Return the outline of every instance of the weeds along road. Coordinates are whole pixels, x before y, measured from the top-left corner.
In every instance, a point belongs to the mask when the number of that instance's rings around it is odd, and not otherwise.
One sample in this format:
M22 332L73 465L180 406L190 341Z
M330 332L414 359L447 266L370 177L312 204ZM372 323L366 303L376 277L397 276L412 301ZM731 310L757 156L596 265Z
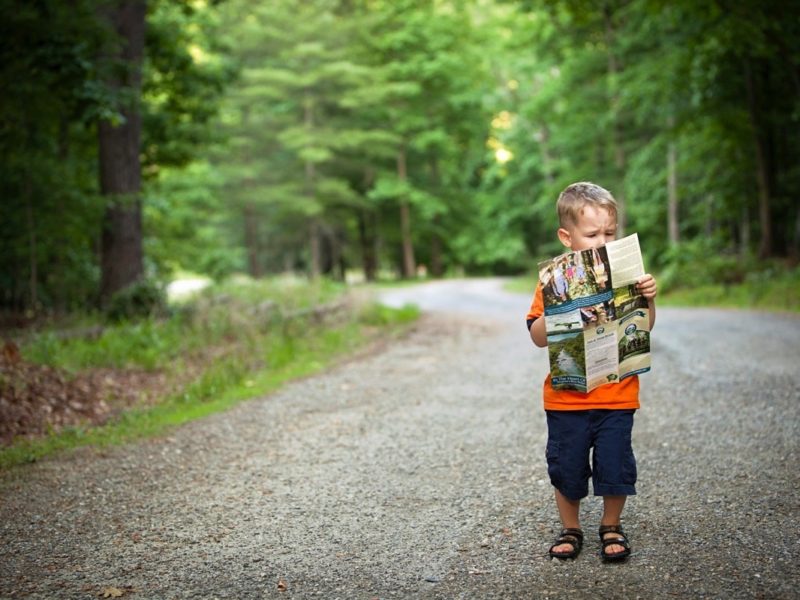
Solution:
M120 593L130 598L541 598L624 597L793 598L800 584L800 521L798 465L800 318L758 313L660 308L653 338L653 371L642 376L642 408L637 415L633 438L639 465L639 495L630 499L624 518L635 553L626 565L601 565L596 531L600 499L585 501L582 516L588 540L576 562L551 562L544 555L559 526L544 463L545 429L540 387L547 370L546 352L531 345L523 324L530 297L502 292L500 279L439 282L384 292L388 303L418 302L427 312L409 335L383 343L326 373L288 385L282 391L173 431L168 437L101 452L82 451L7 474L0 481L0 597L89 598Z

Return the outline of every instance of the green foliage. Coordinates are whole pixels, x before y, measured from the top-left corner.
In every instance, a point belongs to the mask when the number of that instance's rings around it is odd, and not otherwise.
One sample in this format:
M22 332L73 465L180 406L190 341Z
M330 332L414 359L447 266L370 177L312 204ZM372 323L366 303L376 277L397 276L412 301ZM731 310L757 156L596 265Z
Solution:
M119 122L118 106L140 101L126 89L117 89L108 83L113 72L128 67L108 59L108 47L119 41L108 28L95 0L24 2L17 0L1 0L0 8L5 16L0 27L0 188L0 309L15 311L65 312L98 305L100 274L98 250L105 204L98 193L96 124L101 118ZM200 145L212 141L214 131L207 123L217 110L219 94L233 72L214 39L214 8L199 3L157 1L149 3L142 99L144 177L153 182L164 165L183 165L197 155ZM168 261L148 261L162 269Z
M418 318L420 314L418 307L411 305L407 305L397 309L388 307L377 303L373 303L368 305L362 309L359 315L359 321L365 324L375 326L386 326L395 323L407 323L412 322Z
M714 238L716 251L728 256L707 267L716 280L736 272L736 255L749 256L766 235L772 235L773 254L798 253L797 206L785 201L798 192L795 167L800 150L797 127L785 127L800 118L796 93L787 84L794 59L784 60L778 56L798 56L796 5L782 14L776 3L745 2L724 9L713 3L610 2L602 6L570 2L529 2L520 10L496 11L497 24L512 32L499 55L498 72L513 85L496 93L511 115L511 126L496 132L498 141L515 156L507 165L489 170L490 195L502 195L531 208L529 214L518 214L509 226L525 238L532 259L550 254L555 222L553 206L559 191L569 182L588 179L600 183L625 202L626 231L637 231L658 267L680 258L680 251L670 252L667 225L668 150L674 149L676 157L675 173L680 238L691 243L699 238ZM759 184L759 170L770 172L767 184ZM779 146L786 156L768 155Z
M4 0L0 3L3 18L0 27L0 142L0 260L0 308L19 311L47 306L69 309L94 300L99 276L94 249L95 237L99 232L102 209L94 195L96 166L87 150L96 142L93 133L87 126L97 116L107 114L111 101L110 92L100 84L97 57L106 34L94 15L94 2L80 0L67 5L58 1L28 2Z
M244 268L243 252L228 238L220 234L220 230L228 227L223 196L224 182L219 171L207 162L196 161L183 168L163 168L159 173L159 177L145 186L144 225L148 233L145 247L148 256L160 272L172 273L186 267L219 281Z
M697 285L670 289L659 296L659 304L670 306L706 306L781 311L800 312L800 269L787 267L779 262L748 273L741 283L727 284L701 283Z
M126 287L112 295L105 310L107 317L113 322L138 319L144 317L160 317L166 312L167 306L166 290L162 282L151 279L143 279Z
M207 288L187 303L166 312L163 308L163 289L155 284L133 286L120 295L118 312L131 311L134 315L108 326L97 322L103 331L96 337L61 337L55 332L38 334L22 348L25 358L34 362L62 367L74 371L94 366L123 367L159 368L181 355L192 353L232 337L246 340L260 331L253 323L260 323L262 331L280 323L284 316L315 306L331 302L342 296L346 289L342 284L323 279L313 282L293 277L280 277L257 281L245 279L230 281ZM153 308L153 301L161 310L147 312L146 307ZM82 329L91 330L90 323L83 323Z
M236 69L229 57L230 48L219 41L217 12L211 7L203 7L201 3L158 0L151 3L147 21L147 47L142 95L143 113L143 171L152 177L165 166L184 166L197 157L199 148L219 138L210 122L217 113L221 97L225 88L234 78Z
M308 270L312 266L310 249L317 234L324 272L333 272L336 260L349 264L361 262L366 244L386 249L376 258L393 268L399 248L398 204L408 202L412 212L412 235L423 260L430 240L437 235L447 261L449 238L445 233L461 224L471 193L468 186L475 147L482 145L486 116L481 100L481 86L488 87L488 72L477 56L476 32L464 8L438 9L431 3L345 5L324 1L279 0L266 9L244 2L229 2L221 8L226 33L238 42L234 53L241 66L241 77L228 94L221 124L230 137L226 148L212 158L225 179L231 225L238 223L237 244L248 251L247 271L255 275L291 268ZM407 169L404 179L397 174L397 156L404 150Z
M179 320L162 321L150 318L112 325L104 328L98 337L60 339L56 332L43 332L25 345L23 351L25 358L33 362L61 367L71 372L93 367L157 369L176 357L182 352L197 346L197 340L184 340L185 331Z
M709 239L700 239L669 249L664 261L666 265L662 272L659 282L665 290L698 286L699 285L740 283L744 280L748 265L737 256L724 253L718 240Z
M800 136L797 80L800 32L797 3L743 1L726 7L708 1L663 3L625 0L610 2L466 0L462 2L297 0L202 2L149 1L142 96L144 247L148 264L158 277L186 268L220 280L239 271L253 276L318 270L342 278L347 270L401 271L403 241L411 241L416 259L432 272L517 273L558 250L555 198L566 185L577 180L595 180L624 203L625 231L638 231L650 263L677 286L677 273L694 267L712 281L741 280L740 257L797 257L800 252ZM100 237L105 206L97 191L96 121L119 118L120 94L105 83L113 68L101 50L114 41L90 0L72 2L0 0L0 87L0 309L18 311L67 311L98 304ZM669 181L676 182L678 249L668 234ZM410 224L401 231L400 206L409 208Z

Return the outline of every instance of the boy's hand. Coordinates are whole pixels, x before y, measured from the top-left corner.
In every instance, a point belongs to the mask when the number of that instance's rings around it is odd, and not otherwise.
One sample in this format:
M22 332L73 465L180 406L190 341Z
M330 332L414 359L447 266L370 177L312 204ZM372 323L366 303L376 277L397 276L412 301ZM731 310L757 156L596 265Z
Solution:
M655 278L651 274L646 274L637 280L636 287L639 293L647 299L651 300L655 298L657 294L657 286Z

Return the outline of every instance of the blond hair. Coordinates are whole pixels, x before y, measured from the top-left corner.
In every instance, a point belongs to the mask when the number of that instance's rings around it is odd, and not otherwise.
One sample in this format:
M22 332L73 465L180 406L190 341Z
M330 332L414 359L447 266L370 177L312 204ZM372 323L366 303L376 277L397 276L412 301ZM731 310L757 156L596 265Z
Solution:
M616 219L618 210L616 201L610 192L598 185L588 182L578 182L570 185L561 192L557 201L557 209L560 226L575 225L585 206L590 205L607 210L609 214Z

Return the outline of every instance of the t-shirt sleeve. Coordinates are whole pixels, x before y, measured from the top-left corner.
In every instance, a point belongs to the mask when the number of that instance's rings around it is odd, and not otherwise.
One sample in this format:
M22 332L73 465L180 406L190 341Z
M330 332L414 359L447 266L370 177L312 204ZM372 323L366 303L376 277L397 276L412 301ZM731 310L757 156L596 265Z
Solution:
M530 308L526 317L527 329L529 330L535 320L544 314L544 308L542 287L541 283L538 283L534 294Z

